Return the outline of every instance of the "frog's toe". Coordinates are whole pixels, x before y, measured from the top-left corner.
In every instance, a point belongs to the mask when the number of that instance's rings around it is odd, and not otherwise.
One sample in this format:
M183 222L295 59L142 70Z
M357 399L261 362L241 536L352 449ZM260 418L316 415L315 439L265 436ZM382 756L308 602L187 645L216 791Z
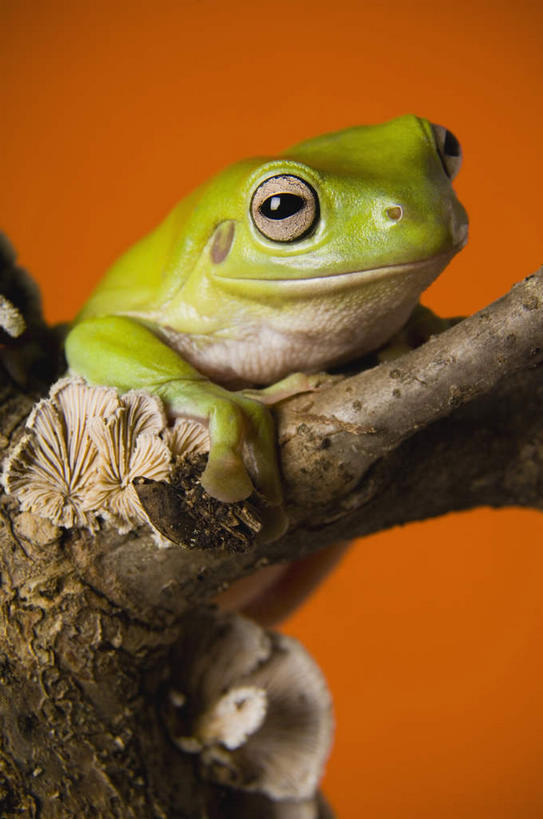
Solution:
M241 458L233 451L214 453L212 448L207 465L200 479L201 484L210 495L226 503L230 503L242 500L248 497L253 492L253 485Z
M257 489L271 506L278 506L282 503L283 497L282 488L278 465L274 427L273 421L268 411L264 410L261 405L254 403L247 410L252 426L251 435L247 441L251 454L251 465Z
M267 543L275 541L285 533L288 527L289 522L288 517L283 506L278 506L268 507L264 509L260 508L259 512L262 523L262 529L257 538L257 542L263 543Z

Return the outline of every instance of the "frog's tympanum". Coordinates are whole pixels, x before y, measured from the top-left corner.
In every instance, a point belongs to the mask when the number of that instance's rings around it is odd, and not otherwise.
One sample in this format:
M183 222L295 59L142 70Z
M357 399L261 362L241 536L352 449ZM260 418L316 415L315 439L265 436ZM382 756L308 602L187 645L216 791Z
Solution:
M181 201L152 233L137 243L112 266L79 315L66 341L69 367L92 384L112 385L122 391L141 388L161 396L171 414L203 419L209 426L211 448L202 483L210 494L226 502L244 499L256 488L273 504L282 504L272 421L264 403L311 385L309 375L381 348L407 323L422 293L467 241L467 217L450 184L461 162L460 147L452 132L410 114L380 125L355 127L305 141L277 157L260 157L235 163Z

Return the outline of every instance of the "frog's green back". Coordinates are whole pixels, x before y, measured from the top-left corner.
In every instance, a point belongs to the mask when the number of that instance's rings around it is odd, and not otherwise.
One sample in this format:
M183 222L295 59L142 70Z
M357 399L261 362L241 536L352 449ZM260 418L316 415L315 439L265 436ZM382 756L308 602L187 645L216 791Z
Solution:
M182 200L154 230L128 249L108 270L77 317L77 321L91 317L121 312L128 313L147 309L152 304L161 285L163 277L173 253L178 247L180 238L185 234L185 226L201 194L202 188L199 188Z

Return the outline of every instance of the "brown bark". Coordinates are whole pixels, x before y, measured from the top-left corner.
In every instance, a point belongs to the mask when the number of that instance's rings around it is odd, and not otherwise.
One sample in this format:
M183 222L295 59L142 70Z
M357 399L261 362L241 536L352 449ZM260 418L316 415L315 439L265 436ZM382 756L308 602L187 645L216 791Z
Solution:
M542 271L517 284L506 297L399 359L350 376L321 390L286 401L276 411L282 464L291 526L285 536L270 544L257 543L240 552L217 549L157 549L146 527L124 536L105 526L93 536L84 530L60 530L47 521L19 510L13 498L2 497L0 540L1 555L0 710L3 737L0 752L0 816L196 817L210 815L218 801L222 817L230 810L223 793L200 781L192 758L179 752L170 742L158 715L170 649L190 623L192 611L234 580L264 564L301 557L330 544L411 521L481 505L542 507L543 431L539 409L543 392L543 275ZM0 446L5 450L18 436L37 393L17 386L5 368L0 396ZM16 361L35 361L45 347L32 341L32 327L20 344ZM53 341L44 353L49 363L56 355Z

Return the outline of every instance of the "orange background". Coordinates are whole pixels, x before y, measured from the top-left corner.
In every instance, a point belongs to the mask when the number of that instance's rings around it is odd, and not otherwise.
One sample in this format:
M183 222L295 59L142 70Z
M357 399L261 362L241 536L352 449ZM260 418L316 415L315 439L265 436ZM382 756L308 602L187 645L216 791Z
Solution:
M411 110L450 127L462 141L466 161L455 186L471 217L471 243L430 290L425 302L443 314L469 313L485 305L542 263L542 141L543 7L538 0L474 0L359 3L275 0L266 4L204 0L147 3L35 0L3 1L0 8L2 39L0 70L2 124L0 128L1 223L19 250L21 260L42 283L47 315L55 320L72 316L110 261L126 246L153 226L176 200L225 164L247 155L280 150L302 138L354 124L380 121ZM540 658L543 623L543 517L534 512L481 510L399 529L359 542L325 586L285 627L302 639L326 671L336 700L338 730L324 786L341 819L364 817L371 819L529 819L543 816L543 665Z

